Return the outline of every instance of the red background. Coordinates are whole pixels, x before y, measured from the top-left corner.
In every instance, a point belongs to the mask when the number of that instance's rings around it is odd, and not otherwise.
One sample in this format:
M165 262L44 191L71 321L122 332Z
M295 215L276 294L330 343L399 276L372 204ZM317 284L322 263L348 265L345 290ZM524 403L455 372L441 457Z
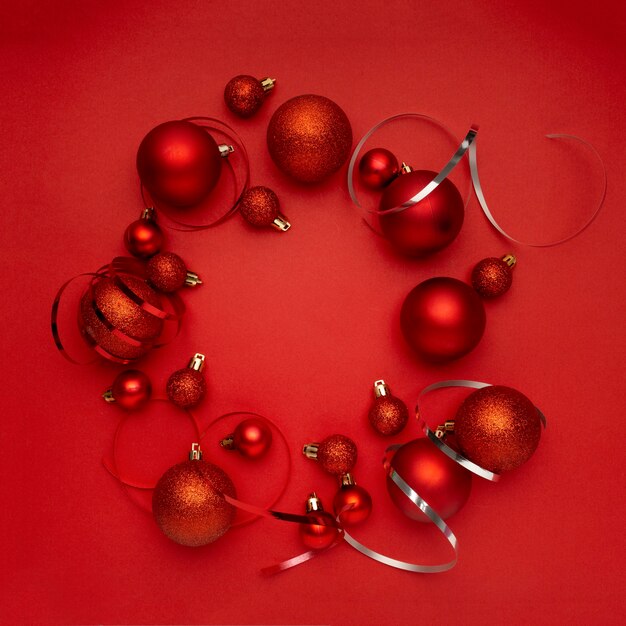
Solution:
M2 3L0 85L3 287L3 385L0 622L5 623L401 624L406 623L619 623L623 610L623 457L620 438L623 403L623 263L625 19L622 3L518 2L353 2L279 3L129 2ZM194 551L170 543L100 465L120 414L98 397L118 371L112 366L73 367L56 352L49 333L49 309L57 287L70 276L95 269L123 251L120 234L141 210L133 158L140 140L158 122L190 115L213 115L237 125L251 154L252 183L273 186L293 227L288 234L251 231L236 217L217 229L189 234L168 232L168 242L206 281L201 289L183 294L190 311L179 339L141 362L157 388L197 350L207 353L210 396L197 413L203 423L228 410L260 411L278 421L293 446L293 477L280 507L297 512L313 487L330 505L335 483L297 452L302 444L339 430L360 445L356 477L373 494L376 513L357 537L397 557L417 560L447 556L445 543L430 529L404 519L388 501L379 459L386 444L365 423L372 381L382 376L412 406L422 386L443 378L469 378L514 386L535 400L550 421L533 460L495 485L475 480L470 501L450 523L460 540L460 561L453 571L432 577L385 568L343 546L309 563L267 580L258 570L300 551L295 526L265 521L232 532L213 545ZM503 224L528 237L558 234L581 221L597 199L597 169L582 145L554 145L541 137L548 132L571 132L594 143L606 163L609 183L606 205L591 228L569 244L545 250L512 246L492 231L472 198L461 235L448 249L420 263L398 258L364 226L348 198L343 173L318 187L304 188L287 182L269 161L264 133L272 111L290 96L313 92L331 97L347 111L356 138L384 116L412 109L441 119L461 138L471 122L480 122L479 155L487 196ZM502 300L487 304L487 330L479 347L467 357L441 368L420 364L402 344L397 319L402 298L419 281L438 274L466 278L476 260L513 250L519 257L512 289ZM223 85L237 73L275 76L280 81L259 115L245 123L231 117L222 101ZM143 435L155 467L184 454L191 437L183 421L166 441L157 422L129 430L127 442L138 446ZM257 474L231 460L234 481L278 481L285 464L266 464ZM431 402L434 421L456 397L442 395ZM211 459L226 454L206 443ZM411 159L422 167L418 144ZM413 423L400 440L416 436Z

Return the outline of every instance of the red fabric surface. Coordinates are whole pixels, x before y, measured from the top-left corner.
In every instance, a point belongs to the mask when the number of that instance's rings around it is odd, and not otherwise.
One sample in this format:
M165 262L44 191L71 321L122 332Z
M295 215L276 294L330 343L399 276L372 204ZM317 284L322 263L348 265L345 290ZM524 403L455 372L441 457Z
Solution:
M0 118L1 122L3 389L0 620L3 624L169 623L240 624L558 624L619 624L624 611L623 454L618 434L623 416L624 305L623 254L625 21L623 3L474 1L274 3L250 0L219 2L4 2L0 11ZM93 271L123 251L122 233L142 209L133 158L144 134L159 122L192 115L218 116L237 127L251 155L252 183L272 186L293 226L287 234L252 231L237 216L215 230L193 233L167 232L168 249L179 253L204 280L203 288L182 294L189 309L180 337L139 364L162 392L168 375L197 351L206 353L209 396L197 413L204 425L219 414L238 409L265 413L281 425L293 446L293 477L280 508L297 512L313 488L330 507L336 483L298 453L302 445L338 431L357 440L360 455L354 474L375 500L372 518L355 537L400 559L447 559L446 545L433 529L404 518L389 502L380 462L385 445L366 423L372 382L381 376L412 407L421 387L442 378L468 378L514 386L543 409L550 423L532 460L494 486L476 479L467 506L449 521L460 541L460 563L445 575L421 576L386 568L344 546L276 577L262 578L260 568L301 552L296 526L264 520L232 531L213 545L195 551L171 543L102 467L101 456L109 451L119 412L99 398L119 369L107 363L78 368L62 360L49 333L49 309L57 287L74 274ZM481 124L477 150L487 197L501 222L522 237L558 235L582 220L597 198L597 171L584 147L552 143L541 137L550 132L576 133L594 144L606 162L609 184L605 207L589 231L563 247L540 250L507 245L486 222L473 197L459 238L445 251L419 262L399 258L363 225L347 194L344 171L318 187L302 187L288 182L272 165L264 141L270 114L289 97L315 92L334 99L350 117L356 139L383 116L415 110L441 119L461 138L473 121ZM477 260L513 250L519 259L511 292L487 306L487 329L481 343L469 356L445 366L429 366L413 358L401 339L398 317L403 296L421 280L441 274L466 279ZM157 475L189 446L192 428L157 416L127 430L123 454L145 443L150 472ZM239 122L221 100L224 84L238 72L278 78L277 86L256 118ZM235 483L262 479L279 485L283 462L252 469L229 458L229 471ZM434 418L454 410L455 394L429 399ZM205 444L212 462L221 463L217 439ZM417 144L410 155L416 167L437 167L421 162ZM407 441L418 434L413 422L398 440Z

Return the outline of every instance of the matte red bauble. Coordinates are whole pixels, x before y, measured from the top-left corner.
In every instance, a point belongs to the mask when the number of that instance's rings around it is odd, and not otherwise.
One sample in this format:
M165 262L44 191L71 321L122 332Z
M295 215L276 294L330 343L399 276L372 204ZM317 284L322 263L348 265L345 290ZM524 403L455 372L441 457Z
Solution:
M239 423L232 434L222 440L220 444L223 448L236 450L243 456L250 459L255 459L260 458L266 454L271 446L272 440L272 432L268 422L262 419L252 417L245 419Z
M127 370L120 373L115 379L111 387L104 392L103 397L107 402L117 403L122 408L126 410L136 410L144 406L151 397L152 387L149 377L143 372L139 370Z
M424 281L418 285L407 295L401 310L401 328L407 343L420 357L433 362L442 362L458 358L470 352L479 342L484 332L486 321L483 303L475 291L467 284L454 278L438 277Z
M467 397L458 410L454 422L454 430L459 447L467 458L485 469L497 473L517 468L528 460L537 448L541 434L541 423L539 413L531 401L521 392L505 386L490 386L475 391Z
M232 524L235 516L235 508L224 499L223 494L236 498L235 487L226 473L215 465L199 460L189 460L174 466L165 472L158 482L153 493L152 507L155 520L165 535L177 543L187 546L199 546L211 543L226 533Z
M114 334L114 329L119 330L125 335L146 344L157 338L162 331L163 321L143 309L134 301L124 294L111 278L105 276L94 285L93 294L88 290L81 299L80 314L82 332L112 356L123 359L132 360L139 358L149 350L150 345L138 345L133 341L128 341ZM129 289L141 299L156 307L161 309L161 302L157 293L144 281L133 276L119 277ZM101 320L100 315L115 328L111 329Z
M464 218L464 206L462 197L453 183L445 178L428 196L416 204L402 211L379 215L379 224L384 235L398 252L410 256L419 257L438 251L450 244L460 232ZM436 177L436 172L424 170L416 170L402 174L389 184L382 195L379 207L381 211L386 211L403 204L419 192Z
M152 256L158 253L163 243L163 233L155 220L149 217L143 217L131 223L127 228L124 235L124 243L128 251L135 256L147 258ZM150 215L149 209L146 209L146 215Z
M325 512L321 502L313 492L308 499L306 505L306 512L317 519L322 518L328 520L329 524L300 524L300 536L303 542L309 549L318 550L327 548L337 539L338 531L333 516Z
M407 443L397 450L391 461L392 466L404 481L445 520L460 510L468 499L471 488L471 473L444 454L431 442L424 437ZM430 519L413 504L392 480L387 477L387 489L395 505L407 516L418 521L426 522Z
M366 520L370 515L372 508L372 500L370 494L362 487L354 483L349 475L346 484L342 485L335 495L333 502L333 508L336 516L339 516L340 521L343 526L347 526L356 525Z
M182 208L196 205L204 199L215 186L220 176L222 161L219 149L214 139L202 128L188 121L179 120L164 123L151 130L141 142L137 155L137 169L141 181L152 197L170 206Z
M326 97L308 94L293 98L282 104L275 112L270 121L267 132L267 144L272 159L282 172L296 181L306 183L318 183L338 170L348 159L352 143L352 132L349 120L343 110L331 100Z
M359 163L359 174L361 182L367 187L374 190L381 190L391 182L397 175L399 171L399 165L397 159L393 153L386 149L382 148L373 148L364 154Z

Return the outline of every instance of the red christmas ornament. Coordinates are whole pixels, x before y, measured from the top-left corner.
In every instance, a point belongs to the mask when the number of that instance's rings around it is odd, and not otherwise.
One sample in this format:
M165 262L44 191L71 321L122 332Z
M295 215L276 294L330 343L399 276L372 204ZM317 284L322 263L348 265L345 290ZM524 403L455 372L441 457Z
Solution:
M179 256L174 253L168 252L162 252L150 258L146 266L146 271L147 277L150 283L159 290L166 293L174 292L184 286L196 286L203 283L196 273L188 270L184 262Z
M317 497L315 493L312 493L306 503L306 512L318 518L324 518L332 521L333 525L319 524L300 524L300 536L305 546L310 549L319 550L327 548L336 540L338 533L338 529L334 523L333 516L324 511L321 501Z
M187 546L202 546L213 542L226 533L232 524L235 516L235 508L224 499L224 494L236 499L236 490L228 475L219 467L201 460L201 452L197 449L192 449L189 460L176 465L165 472L158 482L153 493L152 507L155 521L165 535L177 543Z
M474 268L472 272L471 279L472 285L479 295L484 298L492 298L497 297L505 293L510 287L512 283L512 270L516 263L516 259L512 254L508 254L500 259L493 257L486 258L480 261Z
M278 230L283 232L288 230L291 225L279 212L279 200L275 193L269 188L262 186L256 186L245 191L241 199L239 206L240 212L243 218L251 225L257 227L266 227L271 226Z
M335 434L328 437L320 443L312 443L308 444L303 447L303 453L307 458L318 461L326 472L339 476L349 473L355 465L357 458L357 448L355 443L349 438L339 434Z
M104 392L103 397L107 402L116 403L125 410L136 410L144 406L151 397L152 387L150 379L143 371L133 369L124 371L117 375L111 387Z
M465 283L454 278L438 277L424 281L415 287L407 296L401 309L401 327L406 341L418 355L432 362L442 362L458 358L470 352L479 342L484 332L486 320L484 308L481 300L473 289Z
M127 360L134 360L144 355L150 349L151 343L161 334L163 322L160 318L147 312L121 291L112 278L104 277L95 283L92 289L86 291L81 300L79 316L83 333L90 339L112 356ZM125 275L118 277L134 294L157 308L161 308L161 302L157 293L144 281L134 276ZM114 333L118 330L131 339L127 340ZM102 318L114 328L112 329L103 322Z
M361 523L369 517L372 509L372 499L368 492L362 487L356 484L352 476L348 473L341 477L341 486L334 497L333 504L333 508L336 516L339 516L340 521L343 526L349 526Z
M163 242L163 234L155 219L155 210L151 207L145 209L139 219L131 223L127 228L124 235L124 244L128 251L135 256L140 257L149 257L159 252Z
M405 255L417 257L427 255L442 249L451 243L461 230L464 218L464 206L462 197L453 183L448 179L444 179L429 195L419 202L402 211L379 215L379 221L382 232L396 250ZM380 202L380 211L387 211L403 204L424 188L436 176L436 172L421 170L412 171L409 167L403 164L401 175L391 182L382 195Z
M400 477L445 520L460 510L468 499L471 488L471 473L437 449L435 445L426 438L421 438L406 443L394 454L391 464ZM395 505L406 515L412 519L426 523L430 519L413 504L392 480L387 477L387 489Z
M242 118L246 118L250 117L256 113L264 102L266 96L274 87L276 80L271 78L265 78L260 80L248 75L238 75L231 79L227 84L224 91L224 99L226 104L230 111Z
M270 427L266 420L254 417L245 419L236 426L234 433L221 440L220 445L224 448L230 450L237 450L241 455L251 459L256 459L265 455L271 446L272 440L272 432Z
M408 408L403 401L393 396L384 380L378 380L374 382L374 391L375 399L368 413L368 418L373 428L380 434L386 436L396 435L403 430L407 423L409 418Z
M176 405L182 408L191 408L200 403L206 392L206 383L202 374L206 357L200 353L196 353L191 359L187 368L180 369L171 374L167 382L166 391L169 400Z
M141 181L152 197L168 205L179 208L194 206L201 202L215 186L220 176L222 164L222 152L213 138L202 128L188 121L178 120L163 123L150 131L141 142L137 155L137 169Z
M317 183L328 177L339 169L348 159L352 143L352 132L349 120L343 110L336 104L326 97L308 94L292 98L280 106L271 117L267 132L267 142L270 155L277 167L285 174L296 181L304 183Z
M382 148L374 148L365 153L362 157L359 163L359 173L361 182L367 187L374 190L380 190L387 186L398 175L399 169L399 165L397 159L393 153L386 149Z
M485 469L497 473L514 469L526 462L537 448L541 434L541 423L539 413L531 401L521 392L505 386L490 386L476 390L466 398L457 412L454 422L454 430L459 447L467 458Z

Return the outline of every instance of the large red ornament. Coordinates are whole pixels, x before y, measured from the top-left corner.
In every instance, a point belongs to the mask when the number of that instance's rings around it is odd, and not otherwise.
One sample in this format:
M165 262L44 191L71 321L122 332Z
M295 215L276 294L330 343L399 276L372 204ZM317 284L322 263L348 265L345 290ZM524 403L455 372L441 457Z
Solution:
M442 362L458 358L471 351L479 342L484 332L486 321L483 303L475 291L467 284L454 278L444 277L437 277L421 282L407 296L401 309L401 327L406 341L418 355L432 362Z
M267 144L272 159L281 171L298 182L309 183L320 182L338 170L348 159L352 143L352 132L349 120L343 110L336 104L326 97L308 94L293 98L282 104L275 112L270 121L267 132Z
M431 442L426 437L408 442L398 449L391 461L391 465L404 481L445 520L460 510L468 499L471 488L471 473L444 454ZM387 489L395 505L407 516L418 521L426 522L430 519L415 506L388 476L387 481Z
M541 423L539 413L531 401L521 392L505 386L488 386L475 391L467 397L458 410L454 422L454 430L459 447L467 458L487 470L498 473L516 468L526 462L537 448L541 434Z
M367 187L374 190L381 190L391 182L397 175L399 171L399 166L398 161L394 154L385 148L373 148L364 154L360 160L359 165L359 174L361 182Z
M162 319L146 311L121 291L112 278L104 277L82 296L80 307L80 317L82 332L92 341L114 357L127 360L134 360L145 354L162 331L163 323ZM161 302L157 293L144 281L134 276L125 275L118 277L136 296L157 308L161 308ZM129 340L123 338L114 333L115 329L121 331ZM101 318L105 319L112 328L103 322Z
M220 176L222 159L217 143L206 131L191 122L180 120L163 123L151 130L142 141L139 147L136 160L138 173L141 181L153 198L173 207L183 208L196 205L204 199L215 186Z
M117 403L121 407L126 410L136 410L144 406L151 397L152 387L149 377L143 372L139 370L127 370L120 373L115 379L111 387L104 392L103 397L105 401Z
M245 419L237 425L233 433L222 440L219 444L226 449L231 449L236 450L243 456L250 459L256 459L265 455L271 446L272 440L272 431L267 421L259 418L252 417Z
M450 244L460 232L464 218L464 206L462 197L453 183L448 179L444 179L432 192L421 201L402 211L379 215L379 221L382 232L396 250L404 255L420 257L438 251ZM424 188L436 176L436 172L424 170L415 170L400 175L387 186L380 200L380 211L387 211L403 204Z
M215 465L199 460L189 460L176 465L165 472L156 485L153 495L152 505L155 521L164 533L175 542L187 546L202 546L213 542L223 535L232 525L235 515L235 508L224 499L223 494L236 498L235 487L226 473Z

